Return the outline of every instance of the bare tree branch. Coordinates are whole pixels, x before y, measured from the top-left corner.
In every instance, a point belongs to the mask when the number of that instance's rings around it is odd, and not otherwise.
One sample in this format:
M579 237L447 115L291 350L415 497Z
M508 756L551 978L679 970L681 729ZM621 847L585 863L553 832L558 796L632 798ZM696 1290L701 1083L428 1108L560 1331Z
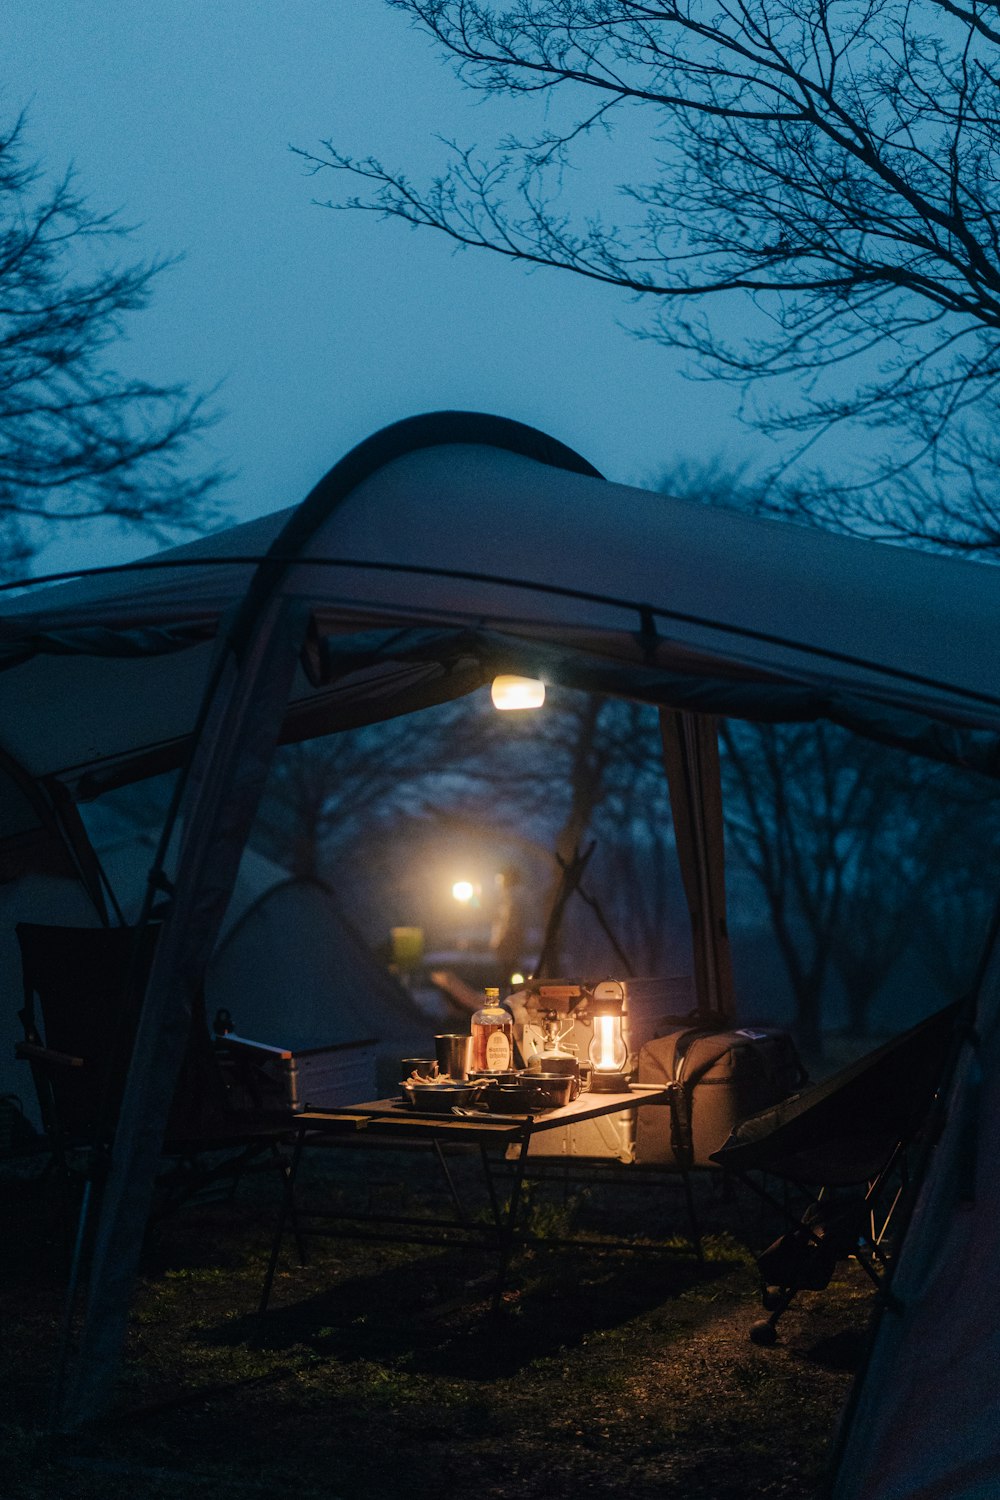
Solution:
M193 470L191 444L213 419L204 398L193 397L187 388L121 377L108 362L108 351L123 334L133 314L147 307L154 282L168 263L118 263L116 249L131 231L116 215L97 212L79 195L71 172L50 187L24 156L22 119L0 136L0 533L7 556L6 568L19 564L55 525L66 528L99 517L112 517L163 538L180 529L200 529L212 519L211 499L221 474Z
M423 188L374 158L355 158L333 142L303 155L313 173L343 172L364 183L364 191L332 205L372 211L445 234L461 247L489 250L512 260L559 269L627 292L650 304L645 334L689 354L704 373L741 383L767 381L779 394L761 419L767 431L802 434L803 456L815 434L858 420L898 436L871 477L882 480L902 464L928 466L960 483L969 442L1000 458L994 432L1000 371L999 30L992 25L995 8L972 0L677 0L518 0L503 6L471 0L389 0L443 48L465 85L481 94L546 101L546 128L532 138L503 140L496 153L452 145L444 172ZM571 194L564 186L563 168L598 133L607 137L638 109L646 114L656 161L648 179L621 186L622 221L578 205L580 174ZM750 297L755 309L748 333L728 340L712 310L721 294Z

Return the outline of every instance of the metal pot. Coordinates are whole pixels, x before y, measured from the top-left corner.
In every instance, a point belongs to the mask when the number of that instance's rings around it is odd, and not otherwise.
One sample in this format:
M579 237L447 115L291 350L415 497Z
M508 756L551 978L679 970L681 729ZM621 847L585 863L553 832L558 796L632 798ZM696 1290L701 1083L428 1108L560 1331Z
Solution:
M568 1074L524 1070L518 1075L533 1108L555 1109L564 1106L572 1101L579 1092L579 1080Z

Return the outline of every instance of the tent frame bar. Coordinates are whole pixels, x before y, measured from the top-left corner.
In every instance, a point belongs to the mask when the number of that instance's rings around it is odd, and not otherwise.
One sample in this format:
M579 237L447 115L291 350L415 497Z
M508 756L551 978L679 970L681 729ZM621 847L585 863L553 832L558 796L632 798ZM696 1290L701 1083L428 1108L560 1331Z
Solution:
M531 580L516 580L504 575L426 565L339 557L308 556L271 551L264 554L229 555L216 558L176 558L152 559L51 574L12 582L0 582L0 592L99 576L171 569L279 565L285 569L298 566L340 568L347 570L441 578L490 585L617 608L639 614L639 637L650 665L648 646L650 621L657 619L711 629L727 636L795 650L817 660L850 666L1000 709L1000 696L946 683L934 677L875 662L856 655L802 642L771 632L730 624L713 618L592 591Z

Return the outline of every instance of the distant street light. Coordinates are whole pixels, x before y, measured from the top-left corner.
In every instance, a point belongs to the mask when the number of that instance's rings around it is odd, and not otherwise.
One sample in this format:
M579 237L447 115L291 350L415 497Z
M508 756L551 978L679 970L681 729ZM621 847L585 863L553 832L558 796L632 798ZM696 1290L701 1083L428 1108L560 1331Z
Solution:
M542 706L545 699L545 685L541 680L511 675L499 675L492 682L491 695L494 706L499 710L535 709Z

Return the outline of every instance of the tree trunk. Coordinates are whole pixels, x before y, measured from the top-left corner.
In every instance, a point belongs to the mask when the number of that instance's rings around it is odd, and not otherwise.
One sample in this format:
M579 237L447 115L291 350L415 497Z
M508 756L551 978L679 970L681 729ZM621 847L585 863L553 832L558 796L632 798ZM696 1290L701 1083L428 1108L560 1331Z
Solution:
M555 854L568 864L572 861L584 837L603 794L603 783L606 755L595 750L596 731L605 699L589 695L584 701L579 718L570 774L571 797L568 812L556 840ZM559 974L562 964L560 929L558 925L553 932L547 966L551 974ZM546 913L551 915L559 895L563 872L558 865L551 884L545 907Z

